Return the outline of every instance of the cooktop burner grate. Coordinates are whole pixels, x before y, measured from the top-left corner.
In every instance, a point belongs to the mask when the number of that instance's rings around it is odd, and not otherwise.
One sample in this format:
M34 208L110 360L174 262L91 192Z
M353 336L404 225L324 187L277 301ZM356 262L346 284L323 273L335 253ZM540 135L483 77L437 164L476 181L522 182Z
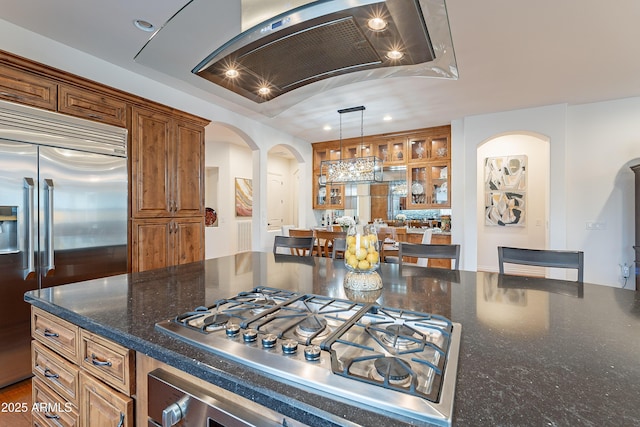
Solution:
M460 326L441 316L310 294L303 294L266 287L259 287L219 301L209 307L200 307L156 325L161 331L214 353L220 354L263 372L267 375L292 381L304 387L312 387L319 391L418 419L444 419L447 425L452 410L460 335Z

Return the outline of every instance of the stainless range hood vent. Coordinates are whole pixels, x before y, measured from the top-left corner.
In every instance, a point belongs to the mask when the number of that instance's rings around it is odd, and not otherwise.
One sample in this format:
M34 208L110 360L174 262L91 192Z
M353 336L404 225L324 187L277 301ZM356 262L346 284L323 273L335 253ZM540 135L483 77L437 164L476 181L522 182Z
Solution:
M426 63L436 58L419 0L334 0L313 2L277 16L244 32L215 51L191 71L197 75L257 103L268 101L302 86L328 78L354 72L389 67L398 67ZM384 29L371 29L368 22L375 17L381 18L386 25ZM401 52L402 57L393 59L392 51Z

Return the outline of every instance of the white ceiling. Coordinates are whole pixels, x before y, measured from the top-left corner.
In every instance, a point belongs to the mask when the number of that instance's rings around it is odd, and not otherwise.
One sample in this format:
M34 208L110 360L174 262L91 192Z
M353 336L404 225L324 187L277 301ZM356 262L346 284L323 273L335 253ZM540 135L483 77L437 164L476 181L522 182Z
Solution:
M1 18L24 28L243 114L311 142L338 138L339 109L360 105L366 106L364 134L375 134L441 125L466 116L560 103L578 104L640 95L640 0L616 0L610 3L599 0L446 0L459 77L458 81L419 77L397 77L359 82L328 90L305 99L272 118L215 94L189 71L207 55L241 30L240 2L228 0L195 0L178 15L199 13L193 6L203 2L214 6L215 14L207 18L208 25L194 25L186 41L172 43L168 26L156 35L166 49L157 49L145 58L145 50L134 60L151 35L134 28L132 20L140 18L161 26L190 1L186 0L0 0ZM322 131L325 124L334 126L331 132ZM382 118L387 113L394 118L385 123ZM194 42L207 39L207 47Z

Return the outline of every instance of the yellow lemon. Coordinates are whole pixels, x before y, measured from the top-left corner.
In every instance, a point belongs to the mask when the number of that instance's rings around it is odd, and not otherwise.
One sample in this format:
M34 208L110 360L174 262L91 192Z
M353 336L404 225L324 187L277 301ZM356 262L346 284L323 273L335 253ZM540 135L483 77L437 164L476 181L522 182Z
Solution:
M355 254L355 255L358 260L363 260L366 258L367 254L367 250L361 248L357 248Z
M362 260L358 262L358 264L357 268L361 269L362 270L366 270L370 268L370 263L366 260Z
M371 252L367 255L366 259L369 263L373 265L378 263L379 259L379 254L376 252Z
M348 246L355 245L356 241L356 240L355 236L351 235L350 235L346 237L346 242Z
M347 264L353 268L355 268L354 269L358 267L358 261L356 257L354 256L350 256L347 260Z

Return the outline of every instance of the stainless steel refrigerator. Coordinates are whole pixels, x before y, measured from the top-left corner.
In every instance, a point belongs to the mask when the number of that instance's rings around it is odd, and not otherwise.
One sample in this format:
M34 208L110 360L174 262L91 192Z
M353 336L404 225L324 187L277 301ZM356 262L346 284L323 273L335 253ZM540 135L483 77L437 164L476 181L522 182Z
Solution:
M26 291L127 272L127 264L127 130L7 102L0 101L0 344L0 388L30 376L31 368L30 345L30 306L22 299Z

